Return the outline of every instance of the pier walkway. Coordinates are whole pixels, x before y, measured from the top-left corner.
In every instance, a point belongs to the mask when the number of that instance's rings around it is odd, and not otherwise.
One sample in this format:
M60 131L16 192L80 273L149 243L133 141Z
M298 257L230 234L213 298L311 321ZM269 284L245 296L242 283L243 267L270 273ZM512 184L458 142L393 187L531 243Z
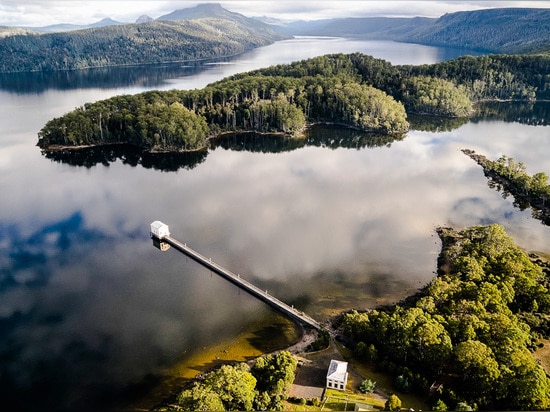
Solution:
M318 322L291 306L268 294L268 292L259 288L235 274L202 255L188 246L175 239L168 234L159 237L152 233L159 240L168 244L192 259L254 296L280 312L292 320L304 326L313 328L321 331L322 327Z

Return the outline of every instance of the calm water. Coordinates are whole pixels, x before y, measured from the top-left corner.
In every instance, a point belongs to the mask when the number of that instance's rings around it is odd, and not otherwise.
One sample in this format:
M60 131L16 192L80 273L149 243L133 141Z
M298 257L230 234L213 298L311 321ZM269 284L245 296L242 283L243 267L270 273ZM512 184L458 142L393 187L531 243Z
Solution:
M343 309L371 307L379 303L400 299L432 279L440 244L433 231L439 225L465 226L498 222L526 249L550 252L549 229L513 207L512 202L489 188L480 168L459 150L469 147L494 159L504 153L524 162L529 172L550 171L550 128L497 120L468 122L459 127L437 132L413 130L403 140L389 143L366 139L362 144L337 147L334 141L350 139L348 131L312 130L309 141L295 150L261 150L257 140L226 142L186 166L171 168L119 158L83 167L46 159L35 146L38 132L46 121L86 102L124 93L134 93L149 89L198 88L230 74L334 52L363 52L397 63L430 63L454 57L456 52L422 46L382 42L302 38L259 49L229 61L187 67L175 66L90 71L52 75L0 76L0 361L0 385L3 402L45 409L88 406L103 401L105 394L159 373L195 351L239 338L258 324L275 325L282 321L263 305L173 250L163 253L153 247L149 238L149 222L159 219L169 224L174 237L320 320ZM265 341L250 339L251 345L264 350ZM548 105L538 105L539 113L548 113Z

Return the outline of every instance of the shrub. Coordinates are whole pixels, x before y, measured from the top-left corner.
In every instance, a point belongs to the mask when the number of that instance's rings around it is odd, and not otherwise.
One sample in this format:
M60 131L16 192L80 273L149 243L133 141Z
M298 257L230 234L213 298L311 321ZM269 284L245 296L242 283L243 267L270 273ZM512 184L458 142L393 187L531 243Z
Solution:
M376 382L369 379L366 379L360 384L360 388L359 388L362 393L372 393L374 390L376 386Z

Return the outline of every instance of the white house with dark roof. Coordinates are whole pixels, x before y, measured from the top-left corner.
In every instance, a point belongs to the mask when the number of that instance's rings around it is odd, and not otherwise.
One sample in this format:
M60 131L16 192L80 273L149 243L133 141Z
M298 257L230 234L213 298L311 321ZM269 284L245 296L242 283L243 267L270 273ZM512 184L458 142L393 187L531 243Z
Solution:
M330 389L343 390L341 391L345 391L348 378L348 374L347 369L348 363L343 361L331 360L327 374L326 379L326 387Z

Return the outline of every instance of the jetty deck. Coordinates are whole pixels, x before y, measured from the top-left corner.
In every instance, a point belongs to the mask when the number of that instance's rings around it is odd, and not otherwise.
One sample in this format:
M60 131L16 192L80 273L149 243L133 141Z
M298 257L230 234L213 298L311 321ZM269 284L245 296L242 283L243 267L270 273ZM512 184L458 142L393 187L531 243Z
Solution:
M185 244L175 239L169 235L164 235L159 240L168 244L205 267L209 269L267 304L280 312L287 317L301 325L319 330L323 327L316 321L307 315L291 306L290 306L271 295L265 290L261 289L244 279L239 275L232 272L202 255Z

